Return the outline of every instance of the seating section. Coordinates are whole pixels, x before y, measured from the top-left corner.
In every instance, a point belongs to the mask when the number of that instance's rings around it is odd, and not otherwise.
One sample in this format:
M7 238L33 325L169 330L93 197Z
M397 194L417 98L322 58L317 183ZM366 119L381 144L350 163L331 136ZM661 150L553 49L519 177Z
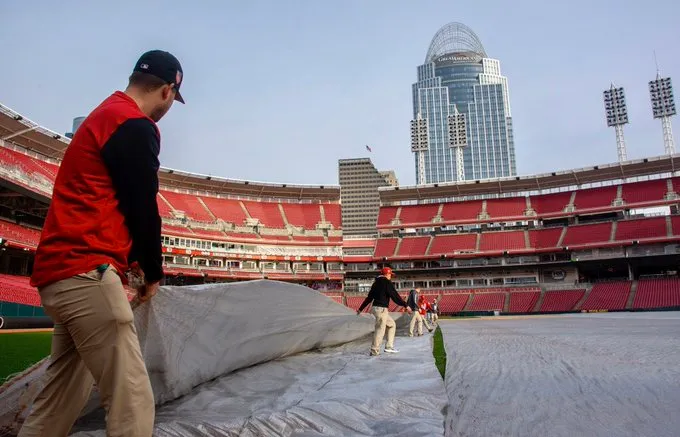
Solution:
M424 236L422 237L406 237L401 240L398 251L397 256L404 257L411 257L424 256L428 245L430 241L430 236Z
M435 255L452 254L463 251L474 252L476 248L477 234L455 234L453 235L443 235L435 236L429 251L429 255Z
M216 218L221 219L225 222L237 225L243 225L247 217L246 213L241 206L240 201L232 199L226 199L213 197L201 196L200 198L207 207Z
M582 310L620 310L625 308L631 288L631 282L621 282L599 283L594 285L588 297L581 307Z
M525 313L532 312L540 296L540 292L512 292L510 294L510 298L509 313Z
M306 229L312 230L316 229L316 225L321 222L321 212L318 204L302 204L282 203L283 210L289 224Z
M666 196L668 189L668 179L661 179L585 189L537 195L502 198L491 198L484 201L480 200L447 202L442 204L428 204L381 207L377 225L382 228L396 228L411 225L428 226L437 214L437 210L441 205L441 225L472 224L482 222L526 220L527 202L539 218L554 218L575 215L583 212L587 213L623 210L633 205L648 206L667 204ZM680 195L680 178L674 178L672 182L676 193ZM391 221L395 216L400 207L400 225L391 225ZM624 203L616 203L619 187L622 192L621 196ZM482 218L481 212L487 213L488 217ZM566 208L572 206L573 210Z
M399 207L393 206L386 206L381 208L380 207L377 223L378 226L385 225L389 225L396 216Z
M39 230L34 229L1 220L0 221L0 238L24 245L32 248L36 248L39 242L41 233Z
M472 302L468 310L471 311L502 311L504 306L505 298L505 293L474 293Z
M646 309L661 308L680 307L680 279L641 279L638 283L632 308L637 309Z
M574 207L579 211L591 209L610 207L617 195L617 186L608 186L606 187L602 187L580 190L577 191L574 203Z
M173 218L172 209L170 205L167 202L162 196L162 193L159 193L157 197L157 203L160 217L171 218Z
M398 238L385 238L383 239L378 239L374 253L375 258L388 257L392 257L398 242Z
M455 313L462 312L466 305L470 295L469 293L459 293L455 294L444 294L439 302L439 308L441 313Z
M538 215L547 215L559 213L562 213L571 200L572 192L561 192L559 193L555 193L543 195L531 196L531 206Z
M635 220L627 220L618 222L616 232L615 238L617 241L640 240L656 238L667 238L666 217L654 217L656 218L651 218Z
M672 218L671 216L672 229L673 235L678 236L680 236L680 216L673 216Z
M526 249L525 240L523 231L507 231L503 232L483 232L481 235L480 248L480 252L500 251L519 250Z
M666 195L667 189L667 183L666 179L662 179L658 180L653 180L622 184L622 199L628 204L655 202L662 201Z
M445 203L442 210L441 216L443 222L475 222L482 210L482 201L465 201L461 202Z
M439 208L439 204L426 204L422 205L410 205L402 206L399 218L402 227L411 224L428 224L432 222L432 220L437 214Z
M599 224L578 225L568 227L562 246L576 246L607 242L610 240L612 223L597 223Z
M161 193L175 211L182 211L187 217L200 222L214 222L215 220L208 210L203 205L196 196L190 194L171 192L173 191L161 191Z
M571 290L549 291L545 292L544 298L540 310L542 312L564 312L573 310L575 306L584 295L586 290Z
M523 218L526 208L526 197L512 197L510 198L488 199L486 203L486 212L492 219L507 218Z
M552 248L558 247L559 240L563 231L564 227L559 227L555 228L550 228L535 230L530 230L529 233L530 246L535 249Z
M41 306L41 301L37 289L33 288L29 283L29 279L28 277L0 274L0 301L20 304L32 306Z
M58 166L29 156L17 151L4 147L0 147L0 162L2 165L16 167L22 172L30 176L40 177L53 183L56 177Z
M277 203L267 202L243 201L243 203L251 217L259 219L261 224L267 227L276 228L285 228L285 224Z
M340 204L335 203L333 204L325 204L323 205L325 216L325 220L333 225L334 229L342 229L341 210Z

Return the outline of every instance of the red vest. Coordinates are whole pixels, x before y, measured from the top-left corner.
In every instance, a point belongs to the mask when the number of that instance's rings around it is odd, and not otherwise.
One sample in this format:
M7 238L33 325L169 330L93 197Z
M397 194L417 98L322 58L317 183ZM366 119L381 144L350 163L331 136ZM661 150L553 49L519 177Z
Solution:
M55 181L51 202L35 257L31 285L41 287L91 270L102 264L110 264L116 268L123 282L128 283L124 273L128 268L128 256L132 243L123 215L119 210L115 190L100 152L102 147L121 124L130 118L148 118L141 111L135 101L118 90L101 103L81 124L66 151Z

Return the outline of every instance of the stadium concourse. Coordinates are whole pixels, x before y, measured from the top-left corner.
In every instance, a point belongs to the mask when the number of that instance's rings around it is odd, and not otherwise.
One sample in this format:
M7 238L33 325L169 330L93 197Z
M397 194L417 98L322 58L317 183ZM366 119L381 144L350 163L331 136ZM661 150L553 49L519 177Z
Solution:
M680 199L679 154L537 175L490 180L379 189L380 207L374 235L343 237L339 187L264 183L233 180L161 168L158 203L163 222L163 251L168 290L191 290L180 286L229 287L221 283L265 284L275 280L284 291L289 283L304 285L325 303L336 305L328 320L349 315L361 304L379 266L390 265L397 274L393 282L403 294L417 286L429 300L437 300L442 315L530 315L551 313L622 312L616 316L585 315L543 319L500 318L491 330L486 320L445 322L443 331L449 357L447 383L431 381L434 374L430 341L397 339L403 354L376 364L357 364L365 341L361 335L342 339L345 345L309 355L278 355L282 362L268 363L252 351L240 365L261 365L235 374L233 367L207 391L189 395L206 400L218 397L231 384L237 387L262 378L263 369L314 369L310 363L325 363L308 376L324 381L323 375L369 384L366 374L385 364L398 374L419 371L423 384L389 385L394 402L375 399L384 411L382 433L372 426L355 424L353 431L360 435L438 435L429 427L437 421L453 435L482 435L499 430L478 425L487 419L498 420L506 410L489 408L489 396L472 396L469 382L450 381L464 370L475 386L485 387L489 380L468 372L474 365L460 360L465 356L473 361L483 344L493 344L498 362L510 360L504 334L517 323L529 325L517 349L529 363L547 356L570 363L568 354L589 349L597 341L620 343L619 339L601 337L612 330L626 331L626 323L675 328L671 311L680 309ZM0 104L0 313L5 325L45 319L37 292L27 282L59 163L70 140ZM224 427L246 427L243 417L255 417L264 424L280 408L286 409L300 401L280 395L283 403L258 404L263 399L254 393L242 406L209 404L225 419ZM558 343L540 341L573 320L591 328L573 331L573 348L533 353L531 347L549 348ZM179 410L199 415L186 404L171 402L160 410L169 428ZM656 401L677 401L667 391L633 378ZM282 370L282 379L271 383L309 394L315 385L301 386ZM356 402L335 386L321 384L328 401ZM650 349L654 370L665 377L674 371ZM403 421L387 429L388 417L403 414L423 424L420 429ZM478 417L465 408L451 409L471 398L487 416ZM511 423L500 434L532 435L527 429ZM554 417L548 414L528 422L544 431ZM320 427L329 435L343 435L340 422ZM419 392L432 414L423 411L408 393ZM520 384L525 370L510 368L509 380ZM594 358L580 363L584 375L589 366L607 366ZM638 423L647 423L657 413L643 408ZM619 431L615 415L601 420ZM263 319L277 318L276 306L271 306ZM251 409L250 401L263 406L259 416ZM659 341L677 349L672 340L662 335ZM568 435L564 427L547 435ZM638 403L620 404L639 412ZM603 426L589 435L607 435ZM591 382L604 385L604 374ZM626 375L639 368L630 363ZM653 310L664 313L627 314ZM318 416L328 417L329 411L318 411Z

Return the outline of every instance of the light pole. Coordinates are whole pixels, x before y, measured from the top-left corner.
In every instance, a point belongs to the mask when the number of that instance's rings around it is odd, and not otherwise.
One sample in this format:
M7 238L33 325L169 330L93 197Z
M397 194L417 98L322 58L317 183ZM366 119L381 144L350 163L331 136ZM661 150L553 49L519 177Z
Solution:
M657 79L649 82L650 97L654 119L661 119L662 125L665 154L670 155L674 154L675 150L671 124L671 117L676 114L672 85L670 77L662 78L657 72Z
M457 181L465 181L464 162L464 148L468 145L467 141L466 118L465 114L458 111L456 106L454 104L454 113L448 116L449 146L454 149L456 161L456 167Z
M618 158L619 162L627 161L626 147L623 132L623 126L629 122L626 105L624 91L622 87L617 88L612 84L609 90L604 90L604 99L606 114L607 126L615 128L616 136Z
M419 112L415 120L411 120L411 151L418 154L418 185L422 185L426 184L425 163L425 152L429 149L428 130L428 126L427 119L423 119Z

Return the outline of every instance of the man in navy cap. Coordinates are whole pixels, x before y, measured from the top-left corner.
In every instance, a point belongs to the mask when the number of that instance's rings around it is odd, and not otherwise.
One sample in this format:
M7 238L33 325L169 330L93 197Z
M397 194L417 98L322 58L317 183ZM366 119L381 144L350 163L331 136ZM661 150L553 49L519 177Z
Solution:
M156 294L162 277L161 222L157 205L160 134L156 124L168 111L175 100L185 103L180 91L184 74L178 60L168 52L155 50L143 54L136 63L125 92L116 91L93 110L80 126L65 153L55 181L52 199L36 253L31 283L38 288L45 311L54 321L50 364L46 371L44 387L38 395L18 436L66 437L90 396L92 386L96 384L106 413L107 436L152 437L155 414L154 397L135 328L133 314L123 287L132 264L145 282L138 290L140 301L145 302Z

